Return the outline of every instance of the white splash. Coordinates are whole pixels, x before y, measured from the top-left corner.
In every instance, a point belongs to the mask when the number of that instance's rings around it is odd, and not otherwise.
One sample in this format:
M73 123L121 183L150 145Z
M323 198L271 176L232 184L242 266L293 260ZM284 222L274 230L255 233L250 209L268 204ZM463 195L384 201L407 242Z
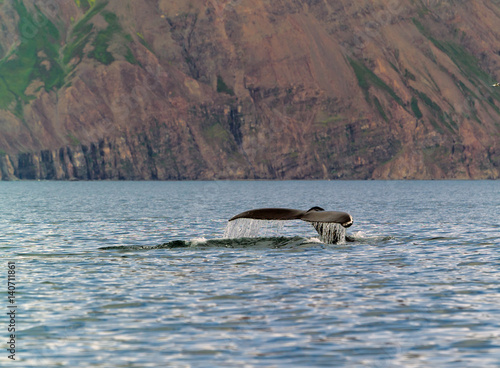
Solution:
M204 237L196 237L198 238L194 238L190 241L191 245L195 246L206 243L207 241L208 240Z
M313 226L320 235L320 240L327 244L336 244L345 242L345 228L341 225L337 223L328 223L312 222Z
M227 223L224 233L223 238L226 239L247 238L283 236L283 230L285 221L273 220L259 220L253 219L241 218ZM311 222L311 225L315 228L319 235L319 240L324 243L329 244L333 244L344 243L346 234L345 229L342 225L335 223L329 223Z
M251 237L249 238L257 237L278 236L282 236L281 232L284 225L284 221L262 220L241 218L228 222L225 229L223 238L228 239L240 238Z

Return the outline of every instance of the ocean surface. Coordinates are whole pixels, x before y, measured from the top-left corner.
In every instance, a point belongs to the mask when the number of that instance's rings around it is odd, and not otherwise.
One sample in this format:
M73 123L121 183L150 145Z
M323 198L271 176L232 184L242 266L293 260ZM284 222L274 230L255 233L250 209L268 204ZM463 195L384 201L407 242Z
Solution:
M0 182L0 227L2 303L0 366L33 367L438 367L500 367L500 181L283 181L215 182ZM228 219L242 211L262 207L285 207L305 210L314 206L351 213L355 224L346 231L356 241L333 245L322 244L312 225L299 221L264 225L255 239L222 239ZM8 358L7 262L16 262L16 323L15 363Z

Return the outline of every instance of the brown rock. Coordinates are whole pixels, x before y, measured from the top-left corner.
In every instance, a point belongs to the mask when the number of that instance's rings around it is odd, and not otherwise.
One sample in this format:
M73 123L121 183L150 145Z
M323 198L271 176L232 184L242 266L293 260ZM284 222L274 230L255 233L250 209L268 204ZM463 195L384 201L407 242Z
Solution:
M48 39L57 37L49 24L56 25L59 35L56 57L48 46L31 54L39 63L38 71L55 72L60 65L65 81L48 87L50 78L34 71L22 91L0 79L0 174L2 180L20 179L96 180L103 179L235 179L275 178L279 179L338 178L368 179L493 178L500 177L500 91L490 85L500 77L500 15L492 11L488 0L450 3L378 0L373 2L235 0L132 2L125 6L121 0L111 0L104 8L80 9L74 3L58 0L38 6L48 20L34 24L32 36L45 35ZM5 26L0 33L0 58L16 58L16 46L31 41L18 25L19 15L13 3L0 4L0 20ZM33 1L24 0L28 12L35 9ZM7 69L0 63L0 75ZM18 96L12 101L8 91Z

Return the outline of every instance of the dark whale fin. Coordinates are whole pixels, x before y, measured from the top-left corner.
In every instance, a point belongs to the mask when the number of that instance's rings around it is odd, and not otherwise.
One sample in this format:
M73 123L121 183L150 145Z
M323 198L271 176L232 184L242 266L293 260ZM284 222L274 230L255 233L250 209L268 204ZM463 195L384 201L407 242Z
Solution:
M324 209L318 206L315 206L306 211L306 213L314 211L325 211Z
M352 225L353 221L352 217L347 212L327 211L320 207L313 207L306 211L294 209L280 208L264 208L251 210L243 212L231 218L229 222L240 218L244 218L266 220L294 220L298 219L309 222L320 223L338 223L347 228Z
M341 225L346 228L350 227L353 223L352 216L345 212L331 211L307 211L300 219L304 221L316 223L337 223Z
M232 221L241 218L257 219L266 220L291 220L300 219L306 212L301 210L282 208L263 208L259 209L256 209L243 212L231 218L229 221Z

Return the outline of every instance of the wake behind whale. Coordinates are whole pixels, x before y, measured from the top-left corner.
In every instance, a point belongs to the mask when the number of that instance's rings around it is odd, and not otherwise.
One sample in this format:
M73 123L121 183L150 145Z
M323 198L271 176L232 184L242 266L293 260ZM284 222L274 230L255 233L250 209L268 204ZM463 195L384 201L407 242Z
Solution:
M268 236L232 238L218 238L212 239L198 238L194 238L190 240L175 240L156 245L127 245L102 247L98 250L123 252L152 251L160 249L175 250L208 250L220 248L231 249L247 249L258 250L275 249L295 251L299 251L309 249L331 247L338 247L343 248L349 245L351 241L357 244L382 244L395 238L391 236L371 236L361 233L356 233L352 236L346 236L346 243L327 244L314 237L292 236Z
M161 249L167 249L171 250L182 249L196 249L198 250L220 248L235 249L296 249L316 247L321 247L325 245L317 239L313 238L306 238L298 236L290 237L278 236L280 237L247 237L228 239L230 238L212 239L197 238L190 240L176 240L161 244L152 246L142 245L135 245L113 246L98 248L101 250L108 250L124 252L137 251L147 251Z

